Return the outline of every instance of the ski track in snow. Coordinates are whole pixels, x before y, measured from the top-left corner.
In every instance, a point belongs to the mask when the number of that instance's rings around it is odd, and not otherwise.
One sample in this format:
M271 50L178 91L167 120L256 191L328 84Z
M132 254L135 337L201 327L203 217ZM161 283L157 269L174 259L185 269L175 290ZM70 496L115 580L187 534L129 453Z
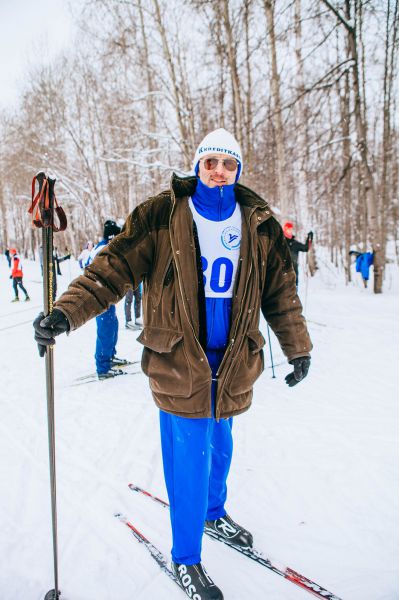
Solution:
M377 297L356 282L345 288L332 267L321 264L321 269L307 285L303 275L300 289L314 346L309 378L291 390L283 383L290 369L272 335L276 379L272 379L268 350L265 346L265 372L256 384L252 409L234 420L235 450L230 478L228 510L234 518L253 531L256 546L269 557L304 574L344 600L399 600L399 455L398 438L399 396L397 383L399 271L391 264L387 292ZM185 596L159 569L147 551L113 515L121 511L168 556L171 544L168 511L133 493L126 486L131 481L166 499L158 430L158 414L143 374L71 387L76 378L94 371L95 321L70 335L58 337L55 352L56 440L60 587L63 600L176 600ZM33 339L31 322L41 307L40 265L24 260L25 282L32 303L9 304L13 294L6 261L0 257L0 333L2 358L0 443L1 461L0 528L0 600L41 600L53 584L44 361L39 358ZM311 595L217 542L204 538L203 563L228 600L304 600ZM117 306L120 322L118 356L139 360L142 347L135 341L139 332L124 330L123 302ZM60 292L79 271L77 264L64 265L58 281ZM264 321L260 326L267 340Z

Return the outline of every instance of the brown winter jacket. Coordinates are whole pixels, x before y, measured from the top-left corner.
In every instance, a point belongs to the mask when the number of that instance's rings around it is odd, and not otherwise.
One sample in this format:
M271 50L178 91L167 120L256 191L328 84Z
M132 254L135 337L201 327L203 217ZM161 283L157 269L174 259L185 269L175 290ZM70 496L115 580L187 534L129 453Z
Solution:
M193 218L187 200L195 191L196 177L181 178L173 174L170 189L139 205L128 218L121 234L114 238L95 258L82 275L72 282L55 306L67 315L72 331L124 297L130 287L136 288L143 280L143 314L144 328L138 339L143 344L142 367L149 380L155 402L162 410L185 417L198 418L211 416L211 371L203 348L200 342L199 293L198 260L193 232ZM312 347L303 316L301 304L296 292L295 277L288 248L282 230L265 201L247 187L236 184L235 193L242 210L242 236L240 258L232 304L232 322L229 343L219 370L215 414L216 418L225 418L244 412L251 404L253 384L263 370L263 348L265 341L259 329L260 309L276 335L288 360L308 354Z

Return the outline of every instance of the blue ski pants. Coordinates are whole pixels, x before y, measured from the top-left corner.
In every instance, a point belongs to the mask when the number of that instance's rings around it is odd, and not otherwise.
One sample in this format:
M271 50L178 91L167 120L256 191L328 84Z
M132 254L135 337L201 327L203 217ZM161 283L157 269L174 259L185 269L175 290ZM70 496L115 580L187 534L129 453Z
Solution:
M164 474L170 505L170 514L173 540L172 559L175 563L190 565L201 561L202 538L205 520L213 520L226 515L225 505L227 494L226 482L230 467L233 449L232 428L233 419L222 419L218 422L213 418L194 419L176 416L166 412L160 411L161 438ZM216 390L216 382L212 384L212 404L214 405ZM216 366L212 365L212 371L216 371Z
M118 320L116 314L116 309L113 304L107 311L96 317L97 329L97 335L95 357L96 369L99 374L108 372L111 366L111 359L116 353L116 345L118 337Z

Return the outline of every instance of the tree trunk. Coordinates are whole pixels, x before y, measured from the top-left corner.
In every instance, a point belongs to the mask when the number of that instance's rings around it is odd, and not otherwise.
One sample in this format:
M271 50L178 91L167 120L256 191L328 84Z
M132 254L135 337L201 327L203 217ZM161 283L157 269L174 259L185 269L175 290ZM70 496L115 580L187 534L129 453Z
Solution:
M352 177L350 127L350 95L349 72L346 72L344 79L344 88L341 92L340 102L341 116L341 129L343 141L342 146L342 166L343 188L344 233L344 265L347 283L351 281L351 258L349 255L350 248L352 241L352 204L353 200L352 195Z
M267 31L270 48L271 60L271 89L273 101L273 109L272 113L276 135L277 165L277 172L278 194L282 221L286 220L289 212L289 205L288 190L286 170L286 161L284 135L281 106L280 81L280 77L278 72L275 27L274 16L275 0L264 0L264 7L267 23Z
M153 0L153 4L155 11L155 21L161 38L164 56L167 66L171 84L171 89L174 102L174 107L180 135L179 144L182 150L184 163L184 167L187 171L191 169L192 156L188 142L188 133L185 125L183 108L181 105L181 98L175 65L170 48L165 27L162 18L160 5L158 0Z
M253 136L252 93L252 82L251 63L250 59L251 55L250 46L250 25L249 21L250 13L251 0L245 0L244 5L244 19L245 41L245 63L247 84L245 110L245 149L246 171L250 179L250 177L253 170Z
M382 247L386 252L386 246L388 235L388 216L390 205L390 195L393 191L389 181L393 174L393 153L392 118L392 93L395 76L395 69L397 49L398 27L398 0L394 1L393 15L391 12L391 0L388 0L387 8L386 23L385 53L384 60L383 97L383 129L382 152L381 195L382 214L381 221L381 227Z
M237 54L229 11L229 4L228 0L222 0L222 5L223 21L226 35L227 45L227 60L229 67L231 82L233 108L234 126L234 134L238 141L241 147L243 147L243 120L242 116L241 85L238 72L237 61Z

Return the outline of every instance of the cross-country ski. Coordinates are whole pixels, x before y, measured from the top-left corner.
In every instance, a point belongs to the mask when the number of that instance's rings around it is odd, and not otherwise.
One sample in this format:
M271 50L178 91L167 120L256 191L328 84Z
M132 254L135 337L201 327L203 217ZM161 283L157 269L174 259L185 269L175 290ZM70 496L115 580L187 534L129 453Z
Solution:
M122 375L133 375L141 373L141 370L139 366L140 361L126 361L119 366L113 366L109 369L107 377L102 377L97 374L99 373L92 373L85 375L79 377L75 379L71 386L76 386L102 381L109 381L115 377Z
M304 589L319 598L323 598L326 600L340 600L340 598L309 579L303 575L288 567L285 567L267 558L260 552L254 548L246 547L242 547L232 542L219 532L206 525L204 530L207 535L215 540L220 541L229 547L237 551L271 571ZM163 500L144 489L134 484L128 484L129 489L140 494L152 500L163 508L169 508L169 504Z
M129 529L138 542L144 545L152 557L164 573L177 584L179 585L177 580L174 574L170 568L168 559L164 555L154 544L149 541L146 537L127 517L120 513L115 513L115 517L122 523L126 525Z

